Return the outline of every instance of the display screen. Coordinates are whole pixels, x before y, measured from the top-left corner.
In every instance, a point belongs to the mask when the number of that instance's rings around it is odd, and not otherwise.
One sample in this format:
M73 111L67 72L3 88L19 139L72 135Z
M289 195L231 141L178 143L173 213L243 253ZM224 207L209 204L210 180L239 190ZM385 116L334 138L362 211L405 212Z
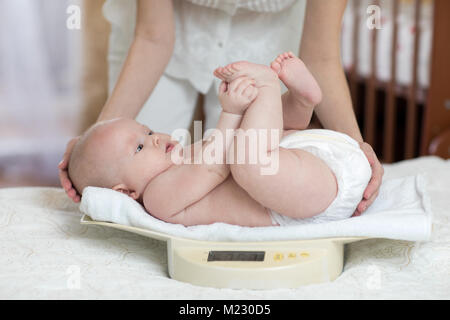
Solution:
M265 253L264 251L210 251L208 257L208 262L213 261L264 261Z

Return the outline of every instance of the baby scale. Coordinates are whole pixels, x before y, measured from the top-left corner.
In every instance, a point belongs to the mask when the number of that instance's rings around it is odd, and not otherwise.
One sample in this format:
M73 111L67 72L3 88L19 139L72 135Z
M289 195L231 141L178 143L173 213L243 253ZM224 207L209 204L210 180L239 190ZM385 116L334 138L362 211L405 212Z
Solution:
M254 289L295 288L304 285L331 281L337 278L343 270L344 258L344 244L369 239L365 237L331 238L303 240L256 242L212 242L180 238L170 235L150 230L112 223L92 220L89 216L84 215L81 220L81 224L106 226L134 233L167 242L168 271L171 278L180 281L202 286L221 288Z

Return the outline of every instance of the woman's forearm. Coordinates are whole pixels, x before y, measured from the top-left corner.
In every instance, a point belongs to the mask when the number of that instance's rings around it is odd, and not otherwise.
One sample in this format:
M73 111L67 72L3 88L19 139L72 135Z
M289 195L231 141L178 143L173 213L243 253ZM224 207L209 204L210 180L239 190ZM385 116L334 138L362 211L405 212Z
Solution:
M150 95L164 71L173 52L173 42L164 40L151 40L138 36L136 36L130 47L128 55L124 63L119 77L110 97L103 108L98 120L99 121L120 117L135 118Z
M303 33L300 48L300 57L316 79L322 91L322 102L315 107L315 111L323 126L327 129L333 130L348 134L357 141L362 142L362 138L353 109L350 95L343 68L341 64L341 38L342 18L347 4L347 0L316 0L307 2Z
M308 67L317 79L323 93L323 97L322 101L315 109L316 114L324 128L341 132L347 134L359 142L363 141L361 134L354 112L348 86L343 69L339 61L332 60L328 61L320 61L309 63Z

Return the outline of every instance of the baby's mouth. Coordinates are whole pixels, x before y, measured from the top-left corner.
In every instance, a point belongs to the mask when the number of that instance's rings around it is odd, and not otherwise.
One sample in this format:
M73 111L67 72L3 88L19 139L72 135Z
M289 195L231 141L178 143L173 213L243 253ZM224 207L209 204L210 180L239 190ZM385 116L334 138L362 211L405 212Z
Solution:
M167 153L171 151L174 147L174 145L170 143L167 143L166 146L166 150L165 152Z

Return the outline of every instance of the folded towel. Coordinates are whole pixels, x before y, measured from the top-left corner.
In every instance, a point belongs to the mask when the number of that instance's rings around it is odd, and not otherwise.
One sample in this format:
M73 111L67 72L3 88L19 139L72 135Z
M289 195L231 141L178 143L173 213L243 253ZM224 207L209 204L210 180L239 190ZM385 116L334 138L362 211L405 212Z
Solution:
M432 218L430 201L426 191L426 180L423 174L419 175L383 180L379 195L372 205L360 217L354 217L338 221L288 226L254 227L245 227L221 223L216 223L209 225L201 225L186 227L182 225L166 223L149 215L141 205L124 194L108 189L92 187L85 188L80 206L80 210L95 220L111 222L118 224L147 229L177 237L210 241L237 241L241 242L312 239L338 237L360 237L396 239L414 241L424 241L430 239L431 234Z

